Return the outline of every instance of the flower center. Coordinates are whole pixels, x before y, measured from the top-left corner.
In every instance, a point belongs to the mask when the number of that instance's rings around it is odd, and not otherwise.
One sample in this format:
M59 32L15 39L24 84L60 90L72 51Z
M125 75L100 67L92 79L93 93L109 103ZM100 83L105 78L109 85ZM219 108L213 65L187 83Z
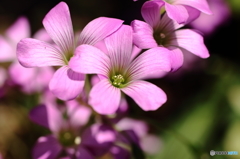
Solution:
M163 0L166 2L171 4L175 1L172 0Z
M58 136L59 141L62 145L67 147L70 146L79 145L81 141L81 138L80 137L75 135L73 132L69 131L63 131L59 133L59 138Z
M166 43L167 38L165 34L160 32L161 33L157 32L154 32L153 36L156 41L158 45L163 45L163 47Z
M112 84L116 87L120 87L124 84L125 80L123 76L120 74L112 76Z
M64 56L64 61L67 66L68 64L68 63L73 55L74 55L73 52L75 51L70 51L66 52L63 56Z

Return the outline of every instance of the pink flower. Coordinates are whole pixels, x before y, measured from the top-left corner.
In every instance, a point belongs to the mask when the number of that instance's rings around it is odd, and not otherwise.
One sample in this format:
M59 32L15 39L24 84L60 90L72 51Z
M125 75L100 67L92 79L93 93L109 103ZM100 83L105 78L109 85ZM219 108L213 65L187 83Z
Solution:
M208 0L209 4L210 7L213 13L213 15L208 15L203 13L194 21L190 23L191 26L196 29L200 31L206 35L211 33L220 25L227 21L230 16L230 9L228 5L225 0Z
M52 159L56 158L60 153L64 151L70 156L75 154L75 148L82 152L79 158L86 158L92 155L86 149L82 147L78 148L79 146L85 139L81 141L81 137L79 136L80 128L85 125L88 121L92 111L88 108L80 105L75 101L68 101L67 106L62 109L54 105L41 105L34 108L30 111L30 119L34 122L51 130L52 134L50 135L40 137L33 148L33 159L37 159L41 158ZM88 159L93 159L93 156Z
M35 39L27 38L20 41L17 46L17 56L20 63L25 67L59 66L60 67L54 74L49 84L49 89L59 98L63 100L70 100L76 98L81 92L83 88L84 84L85 75L83 74L74 72L73 70L69 68L68 63L75 51L76 44L75 43L73 29L69 9L66 3L61 2L53 8L45 17L43 20L43 24L45 28L49 35L56 44L51 44L41 41ZM94 45L115 31L121 26L123 21L117 19L101 17L94 20L89 23L82 31L79 38L80 44L85 44Z
M26 68L21 65L20 65L18 61L16 61L10 65L9 70L9 74L13 82L18 85L21 86L21 90L26 93L41 92L45 91L47 88L48 84L52 77L54 72L53 68L49 67L39 68Z
M159 150L161 146L161 142L157 136L148 133L149 129L147 123L143 121L130 118L126 118L128 117L121 119L116 125L117 129L121 131L130 132L131 129L134 134L135 134L138 140L137 140L133 138L132 139L135 143L139 143L139 145L143 151L148 152L146 153L153 154L159 152ZM131 138L131 134L129 134L129 138ZM133 135L132 137L134 137Z
M101 81L94 85L89 94L89 103L99 114L113 114L118 109L121 97L121 91L133 98L138 105L145 111L151 110L155 110L165 103L167 99L166 94L158 87L148 82L141 80L149 77L150 75L157 74L161 71L170 71L169 51L165 48L148 50L134 59L132 57L132 30L130 26L124 25L116 32L105 39L105 42L107 50L105 53L98 49L89 45L81 45L76 50L75 56L70 60L69 65L75 71L88 74L97 74L101 77Z
M6 31L4 36L0 37L0 45L2 49L0 56L0 61L3 62L12 62L8 70L9 71L9 75L14 84L20 85L23 91L27 93L38 92L44 90L48 84L53 74L53 70L51 67L41 68L34 68L28 69L20 65L16 57L16 47L18 42L23 38L31 37L30 36L30 26L28 21L25 17L21 17L17 19L15 23L10 26ZM33 37L43 40L47 40L50 39L46 37L46 32L44 29L40 29Z
M183 25L177 23L169 18L167 14L164 14L162 18L160 14L159 15L159 11L164 4L158 1L149 1L143 4L142 11L142 16L146 22L135 20L131 23L133 30L133 41L135 45L142 49L146 49L155 48L156 50L161 49L164 47L169 49L169 53L171 60L171 64L172 70L176 70L183 65L183 52L190 52L202 58L206 58L209 57L209 53L203 41L203 37L199 34L189 29L180 29Z
M30 26L28 20L24 17L19 17L14 24L9 27L5 32L5 36L1 36L0 34L0 46L1 50L0 57L0 62L11 62L15 60L16 58L16 47L18 42L23 38L31 37L30 36Z
M83 126L87 123L91 113L90 109L86 107L80 105L75 101L68 101L67 106L62 110L53 105L42 105L34 108L30 113L30 119L34 122L45 127L50 129L52 133L51 135L43 136L39 138L33 148L32 154L34 159L55 159L62 154L66 154L65 158L66 157L81 159L93 159L102 155L108 152L114 142L116 137L115 133L109 126L100 124L94 124L87 128L83 130L82 126Z
M208 4L206 0L152 0L158 3L165 3L162 5L164 5L166 12L169 17L170 18L176 21L180 24L185 24L195 19L199 16L200 12L202 12L206 14L212 14L211 10L209 8ZM147 1L146 3L148 3Z

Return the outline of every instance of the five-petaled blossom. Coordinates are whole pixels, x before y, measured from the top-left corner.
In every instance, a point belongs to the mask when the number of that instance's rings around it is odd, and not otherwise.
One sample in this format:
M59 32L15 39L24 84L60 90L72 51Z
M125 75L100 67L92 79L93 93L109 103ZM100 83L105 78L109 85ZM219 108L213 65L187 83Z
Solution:
M32 154L34 159L55 159L60 157L67 157L79 159L93 159L103 155L103 154L107 153L112 146L114 141L116 140L116 134L111 127L107 125L96 123L92 125L85 129L82 127L87 123L89 119L92 111L88 108L78 104L77 101L71 100L73 101L68 101L66 107L58 107L55 105L42 105L38 106L31 110L30 115L30 119L34 122L51 130L52 134L50 135L40 137L33 148Z
M106 47L106 53L97 48L87 45L82 45L77 48L75 54L71 59L69 63L70 68L77 72L89 74L98 74L101 79L101 81L94 85L89 94L89 103L99 114L113 114L119 106L121 95L121 91L133 98L138 105L145 111L155 110L165 103L167 99L166 94L159 88L157 86L142 80L147 78L162 71L170 71L171 67L169 57L169 52L166 48L148 50L135 58L132 55L132 28L124 24L120 29L108 37L104 40Z
M22 65L25 67L31 67L54 66L61 66L54 74L49 84L49 89L59 98L63 100L70 100L76 98L81 92L83 88L84 84L85 75L75 72L69 68L68 63L71 58L74 54L76 45L88 44L89 45L94 45L106 37L114 32L122 25L123 21L118 19L102 17L96 19L90 22L82 31L80 35L78 44L75 43L73 29L69 9L66 3L61 2L49 11L43 20L44 27L55 44L51 44L41 41L34 39L29 38L23 39L18 43L17 48L17 56L20 63Z
M176 22L169 18L167 14L164 14L162 17L159 13L159 11L164 4L163 2L155 1L147 1L142 7L142 16L146 22L141 21L137 20L132 21L131 25L133 29L133 41L135 45L142 49L146 49L155 48L160 50L164 47L169 49L171 61L171 66L173 71L177 70L178 68L182 66L183 62L183 53L189 52L198 56L202 58L206 58L209 57L209 53L204 43L203 38L200 34L190 29L180 29L183 25Z
M42 105L34 107L30 112L29 116L32 121L36 123L49 129L53 133L50 135L40 137L33 148L32 154L34 159L46 158L47 159L54 159L58 156L65 151L68 155L66 156L71 156L72 153L76 153L74 151L81 143L81 138L79 134L79 129L87 123L91 114L91 110L88 108L78 104L74 101L69 101L64 109L61 109L55 105ZM81 147L80 151L82 152L81 157L83 158L91 155L85 148Z
M30 37L30 25L26 17L19 17L5 32L5 33L2 37L0 34L0 46L1 50L0 57L0 62L11 62L11 64L8 69L9 77L10 77L9 81L11 81L15 84L21 86L22 91L26 93L40 92L41 91L46 90L46 88L54 72L52 67L36 68L31 68L31 69L23 67L17 60L16 53L16 48L17 44L21 39L25 38ZM38 30L33 36L35 38L41 40L47 40L51 39L47 35L46 31L43 29ZM7 78L7 74L2 74L1 79L0 81L4 79L5 81ZM1 81L0 84L1 86Z

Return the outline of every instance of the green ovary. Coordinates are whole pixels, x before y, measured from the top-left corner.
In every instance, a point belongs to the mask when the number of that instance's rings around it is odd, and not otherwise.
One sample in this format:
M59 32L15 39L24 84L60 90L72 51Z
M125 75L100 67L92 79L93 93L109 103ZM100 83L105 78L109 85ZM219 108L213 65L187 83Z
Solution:
M164 46L166 43L167 38L165 34L163 33L158 32L154 32L153 35L154 38L158 45L160 45Z
M112 76L112 84L116 87L120 87L124 84L125 80L123 76L120 74Z
M71 146L78 145L80 142L81 141L79 136L76 136L73 132L69 131L64 131L60 132L60 133L58 137L59 141L62 145L66 147Z
M69 51L67 52L63 55L64 57L63 56L65 64L68 65L68 63L73 55L73 51Z

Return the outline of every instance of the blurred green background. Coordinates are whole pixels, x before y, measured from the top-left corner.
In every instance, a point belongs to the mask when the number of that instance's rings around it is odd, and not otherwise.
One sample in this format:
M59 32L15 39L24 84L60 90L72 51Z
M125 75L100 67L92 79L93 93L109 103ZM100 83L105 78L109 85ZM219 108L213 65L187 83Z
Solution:
M130 116L139 119L149 122L151 132L158 135L162 143L162 145L157 154L146 156L150 159L208 159L212 158L217 159L235 159L240 158L240 0L226 0L231 9L231 15L227 21L215 29L212 34L205 37L205 43L210 53L210 58L206 59L197 59L193 65L187 69L183 68L160 79L149 80L163 89L168 96L168 101L156 111L152 112L143 112L130 98L126 98L130 104ZM7 159L25 159L30 158L31 148L38 137L47 133L47 130L30 122L28 118L28 111L34 106L34 95L25 95L15 91L11 90L8 97L0 99L0 152L4 153ZM140 9L145 0L141 0L134 2L131 0L69 0L65 1L69 6L75 31L84 27L88 22L97 17L104 16L122 19L125 24L129 24L132 20L137 19L142 20ZM31 26L32 34L42 27L42 20L48 11L61 1L53 0L0 0L0 33L3 34L6 29L20 16L25 16L29 19ZM214 156L209 155L210 150L221 151L238 151L239 155L234 156L222 156L218 155Z

